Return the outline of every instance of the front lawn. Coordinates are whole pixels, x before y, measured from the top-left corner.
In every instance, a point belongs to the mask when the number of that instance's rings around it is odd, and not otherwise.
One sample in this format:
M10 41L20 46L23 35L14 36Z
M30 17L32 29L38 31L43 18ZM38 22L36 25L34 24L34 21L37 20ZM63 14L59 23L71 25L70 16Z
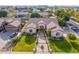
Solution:
M75 53L79 52L79 39L71 40L67 37L65 38L60 40L56 40L52 38L49 38L49 45L52 50L52 52L58 52L71 53Z
M34 47L35 47L35 45L36 37L33 35L31 35L24 33L21 35L21 37L17 43L17 44L12 47L12 51L17 52L32 52Z

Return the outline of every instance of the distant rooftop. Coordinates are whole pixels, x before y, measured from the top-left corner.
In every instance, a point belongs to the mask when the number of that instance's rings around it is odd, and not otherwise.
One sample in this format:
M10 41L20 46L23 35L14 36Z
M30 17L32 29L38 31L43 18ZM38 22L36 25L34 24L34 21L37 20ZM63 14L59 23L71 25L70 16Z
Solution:
M0 18L0 25L1 27L3 23L6 22L12 25L17 27L21 22L19 19L20 18Z
M10 25L17 27L21 24L20 20L16 20L12 22L11 21Z

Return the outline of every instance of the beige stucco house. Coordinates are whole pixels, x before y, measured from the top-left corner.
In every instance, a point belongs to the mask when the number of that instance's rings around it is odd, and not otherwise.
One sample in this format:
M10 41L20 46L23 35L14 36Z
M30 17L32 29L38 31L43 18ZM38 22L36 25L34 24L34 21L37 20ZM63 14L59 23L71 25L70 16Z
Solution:
M4 19L3 21L1 17L0 22L0 31L4 30L3 29L3 25L5 24Z
M55 17L51 18L33 18L29 19L28 23L25 27L25 30L24 31L30 34L31 34L37 33L37 29L38 30L42 29L48 32L49 31L50 31L51 37L55 37L58 38L63 36L63 31L59 25L58 26L58 22L57 22Z
M39 14L43 17L47 18L49 14L49 12L39 12Z
M20 29L21 25L21 20L20 22L19 18L0 18L0 28L1 32L3 30L9 31L7 32L11 31L15 32L13 31L18 31Z
M21 27L21 22L18 20L16 20L10 23L5 26L6 31L10 32L11 30L11 32L14 31L12 32L19 31Z
M24 31L31 34L35 34L36 32L37 25L33 23L29 24L28 25L25 29L27 29Z

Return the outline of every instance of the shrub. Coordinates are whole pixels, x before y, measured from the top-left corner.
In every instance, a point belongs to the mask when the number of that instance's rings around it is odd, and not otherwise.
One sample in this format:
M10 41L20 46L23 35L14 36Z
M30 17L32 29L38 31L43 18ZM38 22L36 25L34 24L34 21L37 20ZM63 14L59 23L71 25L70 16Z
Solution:
M36 37L33 35L31 35L27 33L25 34L26 36L25 41L27 44L31 44L35 42L36 41Z
M75 34L71 33L67 34L68 38L72 40L75 40L76 38Z

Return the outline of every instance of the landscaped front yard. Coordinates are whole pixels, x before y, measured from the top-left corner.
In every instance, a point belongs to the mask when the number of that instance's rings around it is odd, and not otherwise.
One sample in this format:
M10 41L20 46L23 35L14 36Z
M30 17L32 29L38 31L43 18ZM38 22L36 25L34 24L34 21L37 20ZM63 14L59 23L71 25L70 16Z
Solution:
M61 52L67 53L65 52L70 53L75 53L79 52L79 39L71 40L67 37L65 37L65 38L60 40L56 40L51 38L49 38L49 45L52 50L52 52L60 52L63 53Z
M17 44L12 47L12 51L17 52L32 52L34 47L35 47L35 45L36 37L34 35L30 35L25 33L23 33L20 38L18 42L16 43Z

